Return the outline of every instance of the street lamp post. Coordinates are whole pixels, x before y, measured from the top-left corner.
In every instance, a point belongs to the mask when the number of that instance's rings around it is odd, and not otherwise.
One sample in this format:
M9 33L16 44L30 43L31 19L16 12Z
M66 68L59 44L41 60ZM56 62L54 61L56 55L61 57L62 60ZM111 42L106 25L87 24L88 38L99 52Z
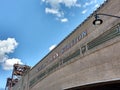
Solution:
M103 20L99 18L100 15L113 17L116 18L120 18L120 16L111 15L109 14L99 13L94 15L95 19L93 22L93 25L99 25L103 23Z

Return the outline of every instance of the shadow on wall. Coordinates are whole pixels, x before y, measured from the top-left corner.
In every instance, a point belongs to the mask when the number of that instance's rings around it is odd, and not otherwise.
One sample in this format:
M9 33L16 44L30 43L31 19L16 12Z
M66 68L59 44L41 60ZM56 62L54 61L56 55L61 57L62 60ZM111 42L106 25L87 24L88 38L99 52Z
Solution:
M68 89L64 89L67 90L120 90L120 80L118 81L114 81L104 82L92 84L81 86L75 87Z

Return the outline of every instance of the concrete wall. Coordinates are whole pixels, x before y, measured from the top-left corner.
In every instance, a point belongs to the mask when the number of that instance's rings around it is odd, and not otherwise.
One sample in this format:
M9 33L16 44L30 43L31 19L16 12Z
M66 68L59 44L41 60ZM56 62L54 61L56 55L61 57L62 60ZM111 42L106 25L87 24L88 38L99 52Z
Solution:
M113 28L114 30L114 26L119 24L120 23L120 19L114 18L113 17L99 16L104 20L103 24L98 26L94 26L92 23L94 19L93 15L91 15L88 19L79 26L66 38L52 51L37 64L35 65L31 71L21 78L21 79L13 88L13 90L63 90L69 88L93 83L109 81L116 80L120 80L120 54L119 56L120 50L120 37L119 35L101 44L96 46L93 48L88 50L88 43L100 36L107 31L111 30ZM104 13L109 14L116 15L120 16L120 0L107 0L109 1L99 8L96 13ZM79 55L75 56L72 54L78 50L79 51L80 51ZM70 45L71 43L72 45L68 47L70 48L66 48L63 47ZM68 58L71 60L65 61L67 57L68 60ZM86 31L86 35L82 33ZM85 50L83 53L83 48L84 46ZM62 52L63 48L65 52ZM72 58L68 56L72 55ZM78 39L79 36L79 41Z

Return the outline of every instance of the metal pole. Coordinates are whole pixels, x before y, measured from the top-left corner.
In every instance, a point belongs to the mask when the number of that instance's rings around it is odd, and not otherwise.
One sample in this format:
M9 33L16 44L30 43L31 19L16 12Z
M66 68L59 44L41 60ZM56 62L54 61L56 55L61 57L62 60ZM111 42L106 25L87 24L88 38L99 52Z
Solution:
M110 16L111 17L120 18L120 16L113 15L101 13L97 13L99 14L96 14L96 16L99 15Z

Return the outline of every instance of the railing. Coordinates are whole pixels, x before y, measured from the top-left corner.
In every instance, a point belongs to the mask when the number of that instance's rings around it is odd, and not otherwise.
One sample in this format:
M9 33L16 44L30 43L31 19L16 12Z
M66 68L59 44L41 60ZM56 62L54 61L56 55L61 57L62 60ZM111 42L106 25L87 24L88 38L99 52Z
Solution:
M88 48L88 50L93 48L109 40L111 40L111 39L116 37L120 35L120 24L118 24L118 25L107 31L98 37L87 44Z

